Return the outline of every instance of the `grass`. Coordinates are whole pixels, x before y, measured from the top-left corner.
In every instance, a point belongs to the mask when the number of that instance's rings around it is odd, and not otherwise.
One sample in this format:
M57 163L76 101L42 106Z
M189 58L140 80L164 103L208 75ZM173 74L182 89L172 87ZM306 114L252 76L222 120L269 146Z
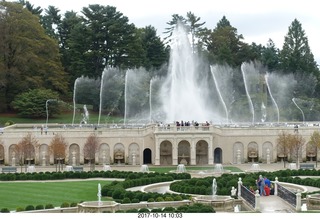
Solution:
M166 173L170 171L174 171L178 168L176 167L165 167L159 166L161 167L149 167L149 170L152 171L162 173ZM186 166L186 170L188 171L189 170L212 170L215 168L212 166ZM226 167L222 167L226 170L230 170L232 172L242 172L244 171L236 167L228 166Z
M94 201L98 200L97 194L98 190L98 182L103 186L111 183L111 181L99 180L90 180L88 181L83 181L47 182L28 182L24 181L16 182L0 182L0 209L7 208L12 211L12 210L16 210L17 207L22 207L23 209L28 205L33 205L33 206L51 204L56 207L60 207L63 202L72 203L78 203L82 201ZM110 200L110 198L102 197L101 200L103 201Z

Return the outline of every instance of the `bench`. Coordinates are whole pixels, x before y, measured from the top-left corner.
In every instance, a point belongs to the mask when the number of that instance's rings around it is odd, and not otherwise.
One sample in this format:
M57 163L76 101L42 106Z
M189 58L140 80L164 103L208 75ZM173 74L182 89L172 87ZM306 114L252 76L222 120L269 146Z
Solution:
M73 171L76 172L82 172L83 171L83 167L75 166L73 166Z
M17 168L15 167L2 167L2 173L13 173L17 172Z
M311 163L301 163L300 165L300 169L314 169L315 167L315 165Z

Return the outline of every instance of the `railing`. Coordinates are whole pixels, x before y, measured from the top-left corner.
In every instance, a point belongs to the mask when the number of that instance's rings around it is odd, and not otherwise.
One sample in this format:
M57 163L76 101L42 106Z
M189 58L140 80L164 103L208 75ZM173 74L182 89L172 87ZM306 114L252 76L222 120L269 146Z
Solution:
M296 208L297 199L296 194L282 186L278 183L277 186L278 186L277 190L278 196L287 202L291 205Z
M255 194L250 191L249 189L242 185L241 186L241 197L249 204L254 208L255 208L256 204L255 198Z
M169 132L173 132L180 131L182 132L187 131L185 132L190 131L194 132L201 131L210 131L210 128L212 128L212 126L182 126L168 125L164 125L162 126L157 126L156 130L158 131Z

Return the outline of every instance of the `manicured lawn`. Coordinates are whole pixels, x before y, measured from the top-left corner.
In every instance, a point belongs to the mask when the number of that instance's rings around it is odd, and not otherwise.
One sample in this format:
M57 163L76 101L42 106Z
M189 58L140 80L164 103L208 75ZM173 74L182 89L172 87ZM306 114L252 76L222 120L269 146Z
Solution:
M0 182L0 209L4 208L8 208L10 210L16 210L17 207L21 207L24 208L28 205L33 205L33 206L51 204L56 207L60 207L63 202L66 202L70 204L73 202L78 203L82 201L94 201L98 200L97 194L98 192L98 183L100 183L102 187L107 184L111 184L111 181L99 180L90 180L86 181L82 181L48 182L25 182L27 181L19 182ZM109 199L102 197L101 200L104 201Z
M174 171L177 170L177 167L149 167L149 170L152 171L161 173L165 173L170 171ZM200 170L198 171L205 170L209 170L209 171L214 169L214 166L186 166L186 170ZM226 167L222 167L226 170L230 170L232 172L242 172L244 171L236 167L228 166Z

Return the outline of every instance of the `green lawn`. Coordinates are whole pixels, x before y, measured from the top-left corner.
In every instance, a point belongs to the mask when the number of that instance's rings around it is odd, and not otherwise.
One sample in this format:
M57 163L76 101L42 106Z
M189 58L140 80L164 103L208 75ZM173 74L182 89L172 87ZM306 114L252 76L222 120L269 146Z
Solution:
M170 171L174 171L178 168L176 167L163 167L159 166L161 167L149 167L149 170L152 171L161 173L165 173ZM213 170L214 168L214 166L186 166L186 171L191 170L200 170L198 171L205 170ZM244 171L236 167L228 166L226 167L222 167L226 170L230 170L232 172L242 172Z
M33 205L33 206L51 204L56 207L60 207L63 202L66 202L70 204L73 202L77 203L83 201L93 201L98 200L97 194L98 190L98 182L103 186L111 183L111 181L99 180L90 180L88 181L83 181L47 182L0 182L0 209L4 208L8 208L10 210L16 210L17 207L21 207L24 208L28 205ZM101 200L103 201L108 200L107 198L102 197Z

